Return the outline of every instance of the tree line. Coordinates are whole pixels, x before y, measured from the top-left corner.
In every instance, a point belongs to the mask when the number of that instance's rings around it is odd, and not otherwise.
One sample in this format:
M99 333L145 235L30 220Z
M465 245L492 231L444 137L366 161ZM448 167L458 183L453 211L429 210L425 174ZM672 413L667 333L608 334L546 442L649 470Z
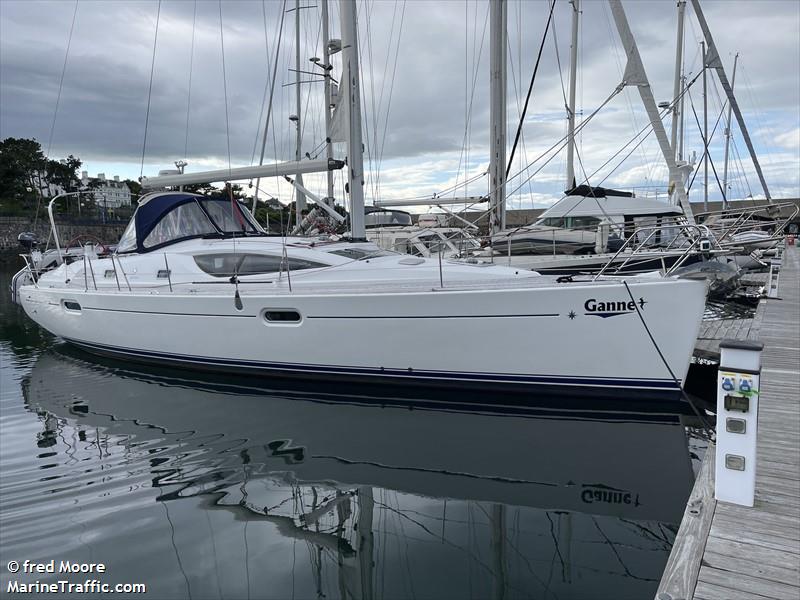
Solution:
M86 186L80 178L80 170L83 163L81 159L71 154L61 159L48 158L44 153L40 144L36 139L7 137L0 142L0 216L17 216L32 217L47 204L43 201L63 192L87 191L87 195L80 200L86 214L97 208L92 191L101 186L103 182L91 178ZM272 230L280 230L288 227L290 223L296 222L294 202L281 208L260 204L254 213L257 220ZM241 185L234 184L228 189L222 189L211 184L185 185L184 191L211 196L229 195L249 205L250 199ZM126 178L122 183L126 184L131 192L133 208L142 191L140 183ZM65 201L60 210L73 210L77 203ZM337 210L344 212L338 205Z
M92 179L85 187L79 175L82 164L81 159L71 154L64 158L59 159L49 158L45 155L39 142L35 139L7 137L0 142L0 215L30 216L41 206L43 198L50 198L60 191L67 192L85 191L90 192L102 185L100 181ZM138 182L128 179L124 181L134 196L139 194L141 187ZM94 204L93 196L89 193L84 203Z

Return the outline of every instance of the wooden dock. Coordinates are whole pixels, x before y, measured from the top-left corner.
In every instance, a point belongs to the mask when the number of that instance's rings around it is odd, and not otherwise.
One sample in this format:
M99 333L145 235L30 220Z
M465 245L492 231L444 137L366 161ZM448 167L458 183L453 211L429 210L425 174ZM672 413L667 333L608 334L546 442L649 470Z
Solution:
M714 500L714 445L710 445L686 508L681 526L656 595L657 600L759 600L770 599L797 600L800 596L800 252L794 246L785 248L775 298L763 299L758 310L762 312L758 333L764 345L759 404L755 507L749 508Z
M746 340L755 341L761 339L760 333L761 325L768 303L760 302L755 314L752 318L718 319L703 321L695 346L694 356L703 359L718 361L720 356L719 343L724 339ZM769 272L747 274L742 277L741 285L752 289L761 288L769 299L778 297L779 266L782 262L782 258L773 259Z

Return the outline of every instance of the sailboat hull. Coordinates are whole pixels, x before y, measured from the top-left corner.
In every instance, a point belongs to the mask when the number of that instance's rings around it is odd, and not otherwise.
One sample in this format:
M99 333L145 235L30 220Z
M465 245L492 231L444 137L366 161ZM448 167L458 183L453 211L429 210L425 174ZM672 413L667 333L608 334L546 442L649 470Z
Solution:
M705 290L704 283L658 278L630 278L627 287L620 281L608 281L605 285L572 283L531 285L527 287L443 289L412 292L361 291L348 293L263 293L242 290L242 310L237 309L231 293L128 293L24 286L20 299L28 315L47 330L85 349L137 361L214 371L241 372L259 375L354 380L432 386L483 388L530 391L542 385L551 391L583 389L613 395L632 391L642 397L676 395L686 374L703 311ZM275 312L297 315L298 321L269 321Z

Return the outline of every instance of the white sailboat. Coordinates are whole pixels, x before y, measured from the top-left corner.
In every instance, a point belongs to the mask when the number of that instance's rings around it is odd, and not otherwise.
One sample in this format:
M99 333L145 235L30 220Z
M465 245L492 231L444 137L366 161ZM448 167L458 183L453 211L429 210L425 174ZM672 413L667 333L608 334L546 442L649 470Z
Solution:
M584 388L615 395L626 389L641 395L676 394L685 378L704 307L706 283L661 276L564 280L497 265L469 264L388 253L364 241L363 178L355 2L342 0L343 88L348 127L347 177L351 198L352 241L328 242L320 239L268 238L244 207L235 202L179 192L156 192L143 198L114 255L95 259L90 253L29 280L19 288L19 300L28 315L46 330L90 351L140 360L203 369L301 377L339 378L416 384L526 390L545 385L549 390ZM280 165L228 170L223 179L280 173ZM147 179L146 185L181 185L204 176L198 173ZM288 164L286 172L297 172L298 164Z

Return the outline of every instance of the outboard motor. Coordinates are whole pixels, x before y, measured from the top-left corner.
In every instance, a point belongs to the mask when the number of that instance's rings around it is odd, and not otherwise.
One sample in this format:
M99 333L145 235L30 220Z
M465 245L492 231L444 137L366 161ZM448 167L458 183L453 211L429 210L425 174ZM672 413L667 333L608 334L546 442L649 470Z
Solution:
M17 239L19 244L28 252L32 252L39 244L39 240L35 233L31 232L23 232L18 235Z
M29 256L25 258L27 265L16 273L12 278L10 285L11 296L14 303L19 303L19 289L24 285L35 284L37 278L36 271L37 265L41 262L42 254L37 248L40 242L35 233L31 232L23 232L18 235L17 239L19 244Z

